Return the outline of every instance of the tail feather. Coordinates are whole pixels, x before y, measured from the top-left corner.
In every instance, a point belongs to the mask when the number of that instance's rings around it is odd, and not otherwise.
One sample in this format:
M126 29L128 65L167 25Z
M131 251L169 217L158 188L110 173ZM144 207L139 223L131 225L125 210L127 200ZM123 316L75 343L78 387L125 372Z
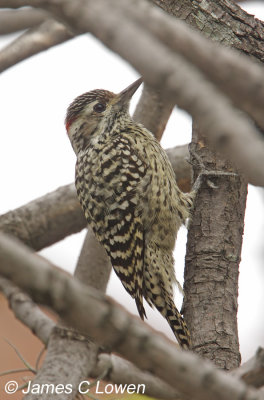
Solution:
M189 331L185 322L183 318L177 309L173 301L171 300L170 302L166 304L166 306L165 310L160 311L162 315L164 315L170 326L181 347L185 349L190 349L191 347L191 340Z
M141 319L144 320L144 318L147 318L144 306L143 305L143 299L141 295L141 297L137 296L136 295L135 300L138 311L139 314Z
M185 322L182 316L176 307L173 300L172 295L166 289L162 277L157 274L151 276L151 280L149 279L150 275L146 274L145 289L144 296L148 303L152 303L167 321L169 324L175 336L178 341L180 346L185 349L191 348L191 340L189 331Z

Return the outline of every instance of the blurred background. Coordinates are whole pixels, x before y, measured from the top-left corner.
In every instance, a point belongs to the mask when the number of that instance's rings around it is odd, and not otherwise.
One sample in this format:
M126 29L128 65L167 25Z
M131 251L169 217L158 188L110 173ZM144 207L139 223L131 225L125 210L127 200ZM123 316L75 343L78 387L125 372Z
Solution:
M134 70L118 56L108 50L90 35L86 34L28 59L2 73L0 79L1 143L0 152L1 189L0 214L16 208L61 186L74 181L75 157L64 128L64 117L69 103L79 94L97 88L101 88L119 92L139 77ZM264 346L264 320L262 306L264 302L263 242L264 222L264 199L263 190L250 186L247 204L239 286L239 308L238 317L240 344L243 362L253 355L259 346ZM21 323L15 320L4 298L0 296L1 329L0 334L0 371L21 367L21 363L14 351L6 342L5 337L19 349L26 359L33 364L42 345ZM71 236L55 245L40 252L40 254L67 271L73 273L86 231L82 232ZM164 148L187 143L191 141L191 118L183 111L175 109L167 127L161 143ZM112 272L107 292L131 312L137 314L134 302L126 292L117 277ZM181 228L175 251L175 266L178 279L182 282L186 239L186 228ZM173 339L173 336L165 320L156 312L146 306L149 324ZM264 5L261 1L257 2L242 3L243 8L264 21ZM7 45L17 35L10 35L0 38L0 47ZM176 291L175 296L176 305L181 308L182 296ZM131 107L132 113L140 94L140 90L134 97ZM4 376L0 381L8 381ZM16 399L21 399L18 393Z

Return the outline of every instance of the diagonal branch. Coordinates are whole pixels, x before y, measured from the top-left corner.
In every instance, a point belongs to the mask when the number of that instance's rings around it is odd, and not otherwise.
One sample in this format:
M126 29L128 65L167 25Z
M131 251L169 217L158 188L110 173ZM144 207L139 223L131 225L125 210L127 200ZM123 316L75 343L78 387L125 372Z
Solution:
M102 374L109 367L109 373L104 380L119 384L126 384L126 383L138 385L143 383L146 386L144 394L150 397L154 398L163 399L182 400L181 395L179 398L179 393L161 380L148 372L144 372L137 368L130 362L116 355L100 354L98 360L96 367L92 374L92 378L96 378Z
M65 27L65 26L58 22L53 20L46 20L39 26L28 30L10 44L0 51L0 72L2 72L21 61L63 42L72 38L73 36Z
M170 399L177 399L177 393L169 386L151 374L140 370L131 363L115 355L110 355L102 353L98 357L97 364L91 374L91 378L96 378L109 368L109 372L105 379L114 383L121 384L130 383L147 385L145 394L153 398ZM30 298L17 287L7 280L1 277L0 282L0 289L8 299L11 308L17 318L23 323L30 328L35 335L46 345L47 344L52 330L55 324L50 318L46 316ZM263 349L259 349L254 357L235 370L230 372L232 375L241 379L252 386L256 387L260 387L264 384L263 361Z
M86 222L77 197L75 188L73 184L61 187L55 191L47 194L15 210L0 216L0 230L15 236L32 248L38 251L53 244L71 234L78 232L86 227Z
M135 0L137 7L123 7L126 13L128 18L133 18L137 24L142 25L158 39L172 50L183 56L190 62L198 68L230 98L236 106L246 112L257 122L260 127L264 129L264 117L263 110L261 106L264 102L264 69L262 65L254 62L248 57L229 48L224 47L219 44L208 39L201 33L190 29L188 25L184 22L167 15L146 3L139 0ZM264 30L264 22L262 27Z
M264 394L248 387L242 382L215 368L208 362L200 359L195 355L188 352L180 351L168 340L154 332L142 322L130 315L113 301L91 288L86 287L43 259L35 255L23 245L1 233L0 238L0 272L6 279L11 279L23 289L32 295L34 300L47 305L54 309L66 321L71 325L90 336L94 337L102 344L113 349L135 364L140 368L150 370L173 387L186 395L198 400L237 400L242 398L246 400L264 400Z
M14 11L16 10L8 11L4 10L0 12L0 35L13 33L18 31L23 30L37 26L46 20L50 15L46 12L42 10L30 9L29 9Z

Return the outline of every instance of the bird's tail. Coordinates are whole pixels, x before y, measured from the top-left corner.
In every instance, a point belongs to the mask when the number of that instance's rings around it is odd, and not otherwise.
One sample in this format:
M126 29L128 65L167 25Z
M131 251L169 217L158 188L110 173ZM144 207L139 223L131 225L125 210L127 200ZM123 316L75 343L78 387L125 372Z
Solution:
M141 319L144 320L144 318L147 318L146 315L145 309L143 305L143 300L142 295L136 295L135 300L138 311L139 314Z
M181 347L185 349L190 349L191 347L191 342L190 333L186 324L182 316L179 312L174 303L172 299L170 301L166 303L166 305L165 309L161 310L159 310L164 317L165 317L169 324L171 328Z
M151 284L146 283L145 291L144 296L147 301L150 305L154 305L157 309L168 322L180 346L185 349L191 349L191 340L189 331L185 322L182 316L178 310L175 305L172 297L165 288L162 278L156 275L155 283L154 285L153 274L152 277Z

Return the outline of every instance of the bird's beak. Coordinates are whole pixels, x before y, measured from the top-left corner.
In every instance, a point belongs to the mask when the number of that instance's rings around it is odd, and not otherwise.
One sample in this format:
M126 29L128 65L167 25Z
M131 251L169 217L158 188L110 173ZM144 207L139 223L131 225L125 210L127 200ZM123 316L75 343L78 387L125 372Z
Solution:
M133 95L139 87L143 81L143 80L144 79L140 78L126 88L117 95L117 104L122 105L128 104Z

